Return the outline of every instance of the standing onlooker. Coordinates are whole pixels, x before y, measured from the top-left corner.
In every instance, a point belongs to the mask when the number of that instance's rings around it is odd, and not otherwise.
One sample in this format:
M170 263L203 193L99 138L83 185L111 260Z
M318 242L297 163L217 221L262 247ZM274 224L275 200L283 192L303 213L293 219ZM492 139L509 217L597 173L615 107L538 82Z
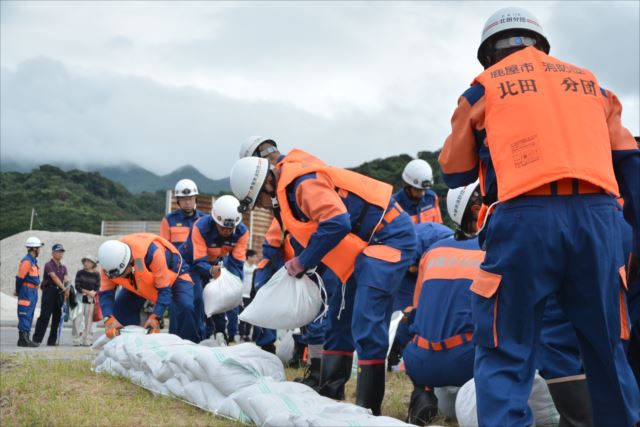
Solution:
M83 269L76 272L75 285L76 290L82 294L83 314L80 318L84 318L84 330L82 334L82 345L89 346L92 344L92 326L94 311L94 305L96 302L96 296L100 286L100 275L96 268L98 263L98 259L90 254L82 258ZM75 337L74 344L79 343L79 337Z
M244 263L243 270L244 275L243 280L243 288L242 295L243 303L240 309L240 313L251 301L251 294L253 282L253 274L260 259L256 251L252 249L248 249L246 252L246 262ZM239 334L243 341L249 342L250 340L252 325L243 321L240 321L239 328Z
M18 297L18 323L19 339L17 345L24 347L37 347L38 345L29 339L33 317L38 298L37 289L40 283L40 275L37 260L41 247L45 245L36 237L29 237L26 241L25 245L27 249L27 253L21 261L16 279L14 296Z
M33 341L37 343L41 343L47 328L50 318L52 320L49 337L47 341L47 346L53 346L57 345L57 334L60 321L62 314L62 301L68 297L70 290L65 288L68 278L67 268L61 263L65 250L62 244L53 244L52 251L52 260L45 264L44 275L42 286L42 295L41 312L36 324Z

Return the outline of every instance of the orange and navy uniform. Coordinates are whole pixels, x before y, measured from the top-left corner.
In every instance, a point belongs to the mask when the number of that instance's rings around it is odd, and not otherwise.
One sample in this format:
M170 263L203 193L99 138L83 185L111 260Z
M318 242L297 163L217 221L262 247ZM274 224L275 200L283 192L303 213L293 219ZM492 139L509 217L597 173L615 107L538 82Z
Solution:
M479 247L477 238L466 240L456 240L452 237L448 237L433 244L429 251L425 253L420 262L417 282L413 300L414 313L414 319L410 329L416 336L413 340L419 344L426 341L433 344L434 350L438 350L437 342L444 342L453 337L472 333L473 327L471 316L471 292L469 288L478 272L478 269L484 258L485 254Z
M25 286L37 289L40 284L40 273L36 258L30 254L26 254L21 261L16 279L15 288L16 294L19 294L22 286Z
M139 233L126 236L120 239L131 247L134 264L131 277L120 277L112 279L108 278L103 270L101 274L100 303L103 314L106 318L114 313L115 290L119 286L140 297L155 302L154 313L160 317L170 305L172 298L172 292L171 288L178 279L190 282L187 266L183 263L179 252L171 243L160 237L149 233Z
M185 261L189 264L191 272L201 278L210 278L210 271L212 266L224 258L224 265L227 270L243 280L243 268L249 240L249 233L247 227L241 222L230 237L223 237L218 233L215 221L209 214L196 221L187 239L180 249Z
M193 226L198 219L207 215L203 212L197 210L191 215L186 215L182 209L178 209L166 215L161 221L160 236L171 242L177 248L186 241L190 231Z
M15 290L18 297L18 329L22 332L30 332L34 313L38 298L38 288L40 284L40 273L36 258L30 254L26 254L19 264L18 274L16 275Z
M254 274L255 276L254 284L256 289L259 289L262 285L266 284L273 274L283 266L284 264L295 256L295 252L291 242L291 235L283 231L275 217L267 230L263 244L263 258L259 263Z
M442 224L442 217L439 205L439 199L437 195L433 190L429 189L426 190L424 195L420 200L416 201L410 198L405 188L397 192L393 195L395 199L405 212L407 212L415 224L430 222L433 222Z
M409 317L410 324L409 328L413 337L403 354L407 374L416 385L433 387L460 386L473 377L473 365L474 349L472 341L473 329L471 302L472 294L469 289L485 256L484 252L480 249L477 238L466 240L456 240L451 236L433 244L421 259L413 302L414 310Z
M640 153L632 136L621 124L621 104L613 93L600 87L596 78L590 71L559 60L531 46L511 54L482 72L459 100L451 121L452 131L446 140L439 159L445 182L451 188L469 184L479 177L484 204L495 205L479 238L486 243L486 256L471 287L475 351L474 379L477 387L485 392L477 408L479 423L483 425L532 425L533 417L526 405L530 382L520 380L533 377L542 319L535 307L555 293L562 309L581 333L577 336L593 402L593 425L633 425L637 422L640 405L637 388L630 387L632 374L625 362L621 339L629 339L628 317L624 295L626 286L620 222L616 218L617 204L614 197L623 196L625 218L633 226L635 250L640 250ZM507 406L503 390L510 390Z
M488 205L522 195L565 194L591 192L594 186L625 199L625 219L634 227L636 251L640 241L640 151L632 135L621 123L622 106L614 93L599 86L594 76L588 71L560 61L531 47L514 54L482 73L461 96L451 120L452 131L445 141L439 160L445 182L451 189L469 184L479 177L484 202ZM487 93L495 100L513 99L517 103L521 97L533 95L543 97L540 101L526 103L534 105L525 117L508 117L509 123L497 122L487 127L487 114L505 114L504 107L487 110ZM522 172L531 164L549 165L546 173L534 177ZM568 168L561 170L557 164L578 157L572 153L580 153L579 173ZM518 62L516 76L509 79L503 63L508 60ZM563 107L583 115L584 121L562 119ZM552 113L557 119L555 124L536 122L535 117L547 117ZM580 111L578 105L586 99L591 101L587 110ZM570 132L563 131L561 127L568 123L574 123ZM518 108L510 108L521 115L524 107L522 102ZM534 129L548 129L544 135L537 135ZM615 174L605 171L612 162ZM510 147L502 148L495 144L508 144L511 137ZM572 98L568 95L585 95L580 98ZM568 104L557 104L565 98ZM511 133L501 134L507 127ZM558 147L570 147L564 151ZM513 134L520 131L520 137Z
M337 245L351 242L342 241L350 235L350 241L359 241L363 249L386 211L397 205L391 194L390 187L387 196L382 191L377 198L385 198L384 207L366 201L354 192L339 187L329 174L321 170L326 165L314 157L299 150L294 150L285 157L285 162L276 166L282 170L287 167L287 162L294 164L299 162L305 166L309 161L318 166L319 171L301 174L284 188L279 188L278 200L287 198L279 203L284 214L285 207L291 211L292 220L296 223L316 223L317 227L303 247L302 239L296 237L296 231L284 221L292 235L291 242L302 265L306 268L312 268L318 265L330 251L340 250ZM349 277L334 271L344 282ZM366 178L376 184L383 185L382 183ZM351 173L341 169L337 173ZM326 265L333 270L332 266Z

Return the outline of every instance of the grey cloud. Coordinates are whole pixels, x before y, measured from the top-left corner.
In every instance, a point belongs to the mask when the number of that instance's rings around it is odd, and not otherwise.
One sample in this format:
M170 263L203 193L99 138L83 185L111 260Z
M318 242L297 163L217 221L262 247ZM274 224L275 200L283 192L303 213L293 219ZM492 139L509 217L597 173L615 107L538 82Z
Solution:
M552 50L551 54L567 61L589 69L595 73L601 85L615 91L619 95L639 97L640 91L640 19L639 2L584 2L578 8L571 2L559 2L553 5L551 19L545 23L545 28L549 35Z
M48 58L36 58L20 64L15 71L2 67L2 155L17 160L61 161L66 160L83 163L101 163L134 162L158 172L167 172L185 163L193 164L206 174L215 178L227 176L231 166L236 159L238 144L249 134L265 134L274 137L286 151L295 146L310 150L333 164L351 166L373 158L404 152L414 153L423 148L428 134L407 122L386 123L384 115L352 115L339 120L329 120L278 103L241 101L192 88L164 86L145 78L113 74L78 72Z

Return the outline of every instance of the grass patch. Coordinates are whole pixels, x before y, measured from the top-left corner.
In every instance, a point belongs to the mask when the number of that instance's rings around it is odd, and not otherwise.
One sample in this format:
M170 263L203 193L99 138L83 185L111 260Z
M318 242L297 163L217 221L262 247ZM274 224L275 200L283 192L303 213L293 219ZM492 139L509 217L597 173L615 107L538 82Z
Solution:
M157 396L125 379L104 374L97 374L91 371L91 362L94 355L90 350L80 349L74 351L24 354L12 354L0 353L0 426L215 426L242 426L242 424L218 417L173 398ZM386 391L381 414L402 420L406 419L409 399L413 386L405 374L387 373ZM356 381L353 377L347 384L345 392L347 401L355 404L355 391ZM304 374L304 369L286 369L286 376L289 381ZM441 417L431 421L433 425L456 427L456 423Z
M224 426L239 426L243 424L220 418L173 398L157 396L124 379L91 372L91 360L52 360L42 357L32 357L25 355L12 355L0 354L0 425L5 426Z

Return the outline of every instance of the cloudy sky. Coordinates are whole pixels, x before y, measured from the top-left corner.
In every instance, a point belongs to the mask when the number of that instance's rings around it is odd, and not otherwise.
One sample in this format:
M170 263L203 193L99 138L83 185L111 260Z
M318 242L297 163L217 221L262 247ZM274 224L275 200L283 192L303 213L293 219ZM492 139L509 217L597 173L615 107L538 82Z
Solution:
M497 9L511 4L526 7L538 16L551 43L552 55L595 71L602 86L617 92L624 106L623 122L636 135L640 133L639 2L393 2L104 2L2 1L0 5L1 116L1 158L27 162L136 163L159 174L190 163L212 178L227 177L242 139L254 134L272 136L285 151L292 147L305 148L334 165L352 166L373 158L440 148L449 131L449 121L457 98L482 69L475 58L483 22Z

